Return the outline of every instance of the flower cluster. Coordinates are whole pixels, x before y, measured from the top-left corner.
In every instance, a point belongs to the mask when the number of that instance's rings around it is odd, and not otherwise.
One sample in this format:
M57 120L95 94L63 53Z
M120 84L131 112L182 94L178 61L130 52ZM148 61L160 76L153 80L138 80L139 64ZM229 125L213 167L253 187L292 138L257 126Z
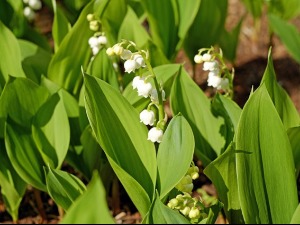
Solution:
M89 38L88 42L94 56L97 55L101 48L107 44L107 39L104 32L101 32L101 25L100 21L96 18L96 16L92 14L88 14L87 17L88 22L89 20L89 26L90 30L95 31L94 35L93 36Z
M42 4L41 0L23 0L23 2L26 6L24 8L23 13L24 15L30 22L34 20L35 16L36 16L35 11L40 10L42 8Z
M201 220L207 217L207 215L204 211L204 205L199 199L195 197L191 197L191 195L187 193L183 193L185 194L180 194L178 195L174 198L169 201L167 205L169 208L177 210L181 213L186 217L190 219L191 223L197 223Z
M203 63L203 70L205 71L209 71L208 76L208 86L212 86L218 90L222 90L230 94L232 86L233 75L233 71L231 74L229 71L223 60L223 57L222 52L220 49L220 53L216 52L214 48L212 47L208 49L207 48L203 48L198 51L198 54L194 56L194 62L198 64Z
M147 109L143 110L140 114L140 121L146 125L153 126L148 133L148 140L160 143L162 140L164 128L167 118L163 108L163 102L165 99L165 93L163 89L159 86L149 60L149 56L147 51L141 50L137 50L133 51L132 48L136 50L136 44L131 41L123 40L122 42L118 43L111 47L106 50L107 55L112 56L117 56L124 60L124 66L125 72L130 73L134 73L138 70L143 69L150 71L150 75L144 75L140 74L135 76L132 81L132 88L137 90L138 96L151 99L151 103L148 105ZM158 120L157 117L156 112L151 109L152 106L156 106L158 110ZM154 86L149 80L152 78L154 81Z
M193 184L193 180L197 179L199 176L199 168L193 164L192 164L185 175L175 187L176 188L180 191L184 193L191 193L193 189L194 185Z

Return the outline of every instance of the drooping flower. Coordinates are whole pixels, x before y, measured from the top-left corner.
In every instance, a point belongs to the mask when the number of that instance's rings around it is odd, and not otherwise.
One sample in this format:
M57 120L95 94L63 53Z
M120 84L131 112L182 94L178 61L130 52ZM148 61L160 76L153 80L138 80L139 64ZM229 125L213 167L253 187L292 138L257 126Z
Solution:
M197 207L193 206L190 211L188 215L190 219L199 219L201 214L200 215L200 211Z
M97 38L98 39L98 43L101 45L106 45L107 44L107 40L106 36L102 35Z
M153 111L152 110L148 110L147 109L143 110L140 114L140 122L142 122L146 125L148 125L152 126L154 124L155 120L155 115Z
M163 135L163 131L159 128L158 127L154 127L150 129L148 133L148 140L153 141L151 142L156 142L161 143Z
M117 44L116 44L112 47L115 54L120 56L121 55L122 55L124 48L121 46Z
M134 72L137 67L137 64L135 60L129 59L130 60L126 60L124 64L125 72L129 73Z
M42 7L42 2L39 0L29 0L28 3L29 6L34 10L40 10Z
M121 59L125 60L129 60L131 58L132 54L132 52L130 50L124 49L120 57L121 57Z
M218 61L214 60L212 61L205 61L203 64L203 70L206 71L214 71L219 69L219 65Z
M211 72L208 75L208 81L207 79L208 84L206 85L211 86L213 86L211 87L217 88L221 85L222 79L222 78L217 75L215 74L217 73Z
M200 55L195 55L194 58L194 62L198 64L202 63L203 61L203 57Z
M26 6L23 11L24 16L30 21L33 21L35 17L35 13L33 9L28 6Z
M151 83L146 81L147 80L143 80L142 83L141 81L137 87L138 96L143 96L145 98L149 97L150 93L151 93L152 87Z
M133 60L135 60L138 66L137 65L137 69L141 67L145 67L145 63L144 59L140 54L136 54L135 56L134 54Z
M211 61L212 57L212 55L208 53L204 53L206 54L203 54L202 59L204 62L208 62Z

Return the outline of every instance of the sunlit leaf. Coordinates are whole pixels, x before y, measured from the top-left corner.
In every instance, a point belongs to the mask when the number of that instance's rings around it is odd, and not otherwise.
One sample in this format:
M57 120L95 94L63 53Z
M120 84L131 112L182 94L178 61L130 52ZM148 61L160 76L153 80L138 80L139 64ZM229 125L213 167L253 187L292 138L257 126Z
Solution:
M266 87L263 83L251 96L244 107L238 127L236 141L236 149L245 151L245 153L236 154L237 172L237 177L240 203L244 218L246 223L289 223L298 204L297 187L295 177L295 171L291 146L285 129L269 95ZM280 182L279 178L284 178L284 182Z
M157 157L157 162L160 185L160 198L165 197L179 182L184 176L188 170L192 161L193 157L194 150L195 144L193 133L188 123L183 116L179 115L174 117L168 125L167 129L164 134L161 144L159 146ZM176 173L173 172L176 171Z
M190 77L184 69L182 69L180 74L176 76L171 92L170 99L171 108L174 116L175 115L180 112L187 120L192 128L194 134L196 146L195 154L200 158L206 167L209 163L213 160L221 153L221 149L225 146L225 140L221 133L221 127L224 122L224 118L217 118L212 114L210 101L207 97L194 81Z

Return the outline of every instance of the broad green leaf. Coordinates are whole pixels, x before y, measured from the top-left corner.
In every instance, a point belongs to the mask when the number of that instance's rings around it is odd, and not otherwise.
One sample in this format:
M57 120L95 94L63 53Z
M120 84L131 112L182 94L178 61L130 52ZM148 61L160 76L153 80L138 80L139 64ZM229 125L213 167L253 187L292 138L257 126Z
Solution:
M155 148L153 143L147 140L148 129L139 120L139 114L121 94L104 81L89 75L85 75L85 101L86 109L90 124L96 136L98 142L105 152L107 156L125 171L142 186L152 199L154 192L154 185L156 181L156 161ZM122 183L123 177L119 177Z
M226 149L229 144L233 141L233 139L242 110L241 109L234 101L229 98L219 94L216 94L213 99L212 102L212 110L215 115L223 117L225 122L223 130L226 135L225 134L226 139L226 143L224 147L224 151Z
M178 33L179 20L178 13L178 6L175 0L167 0L163 1L159 0L145 0L141 2L147 14L147 19L149 23L151 35L153 41L162 51L167 58L171 60L176 56L175 51L177 44L179 40Z
M75 201L86 189L85 185L82 182L79 178L67 172L56 169L52 169L49 167L45 167L46 180L47 188L49 194L54 201L65 210L68 211L69 208Z
M226 151L206 167L203 172L213 183L217 190L218 196L220 200L224 205L224 209L225 211L226 217L230 223L236 224L240 224L244 223L241 208L239 199L237 182L236 167L236 162L235 160L237 152L234 147L234 143L230 144Z
M42 75L46 75L47 74L48 66L52 56L51 54L40 47L36 45L31 42L24 40L18 40L19 46L20 46L22 61L22 65L23 69L26 74L26 77L30 78L32 80L37 83L40 83L41 77Z
M242 23L244 18L241 18L238 24L230 31L228 31L224 28L219 41L220 43L220 48L221 48L223 52L225 57L232 62L234 62L236 58L236 54L239 41L240 34L241 28Z
M252 14L252 16L256 19L260 18L262 14L262 9L264 2L264 0L242 0L242 1L246 7L248 11Z
M264 83L274 104L281 119L286 129L300 125L300 119L299 114L294 104L284 89L277 83L276 76L274 69L273 62L271 55L271 50L269 51L268 60L268 64L265 71L264 75L261 81L261 84Z
M179 182L184 176L188 170L192 161L194 152L195 142L192 130L188 123L184 117L180 115L174 117L168 125L167 129L164 134L163 138L158 150L157 157L157 162L160 185L160 197L161 199L165 197ZM176 173L173 172L176 171Z
M154 72L157 77L158 82L162 84L166 95L166 99L169 97L171 89L174 79L175 76L178 72L181 66L178 64L168 64L164 65L158 66L153 69ZM126 87L123 92L123 96L140 112L147 107L147 106L150 102L149 98L145 98L138 95L136 90L133 90L132 86L132 82L130 82ZM154 83L152 79L150 81L154 86Z
M5 82L9 80L9 75L17 77L25 77L25 75L21 65L21 54L19 46L16 38L12 32L0 21L0 37L1 35L0 50L1 54L0 55L0 85L2 89L5 85Z
M57 93L52 95L46 103L41 106L34 118L33 122L32 131L33 137L36 143L42 157L45 163L53 168L57 168L61 167L67 153L69 147L70 137L70 128L67 114L62 101Z
M94 5L95 1L91 1L88 5L86 5L77 21L70 31L65 37L61 43L59 49L53 57L50 63L48 71L48 78L67 90L68 91L76 96L78 95L81 87L83 78L82 79L81 68L86 68L90 58L91 54L90 48L88 44L88 39L94 34L89 28L89 23L86 18L87 14L100 10L104 7L103 4L106 5L106 1L102 1L101 0L102 4L95 4Z
M26 190L27 185L17 173L11 163L7 155L4 144L1 140L0 149L0 182L2 198L3 198L6 208L6 209L12 217L13 221L17 221L18 219L19 211L19 207Z
M66 17L63 13L63 12L58 5L57 7L56 0L52 0L52 4L53 8L54 16L52 28L52 32L54 43L54 48L56 53L62 41L67 34L70 30L71 29L71 25Z
M269 95L266 87L263 83L251 96L245 105L241 116L236 135L236 149L245 151L248 153L240 153L236 155L237 175L239 197L244 218L246 223L289 223L298 204L297 188L296 184L294 163L291 146L285 129ZM279 178L284 178L284 182L280 182Z
M300 53L299 55L300 49L300 34L296 27L295 26L273 14L269 14L268 16L268 20L271 28L273 32L277 35L285 46L288 51L295 60L299 63L300 63Z
M139 47L145 46L146 44L148 39L150 39L150 36L142 25L134 11L133 12L132 8L128 7L127 13L121 26L118 35L118 40L120 41L123 39L130 40L134 42Z
M291 221L290 224L300 224L300 203L295 211Z
M193 64L194 62L193 58L198 52L199 48L206 48L211 46L217 43L223 31L226 18L227 14L227 10L228 0L201 0L200 7L192 25L191 25L184 42L184 49L187 55L190 59Z
M104 188L101 180L97 172L95 172L91 181L88 185L86 191L79 197L76 200L71 206L61 222L63 224L114 224L115 222L111 214L107 205L105 189Z
M31 127L32 120L34 116L40 107L47 99L49 95L47 89L38 85L32 81L26 78L20 78L10 77L6 84L1 96L0 101L0 116L5 118L8 116L17 123L22 126L29 128Z
M287 130L287 132L289 138L293 153L294 158L294 162L296 170L296 175L299 175L300 169L300 126L296 127L290 128Z
M113 67L113 63L112 61L106 53L106 49L102 48L90 63L88 68L87 73L99 78L104 81L108 83L114 87L119 91L118 74Z
M182 215L176 209L176 211L163 204L160 199L160 196L157 194L155 199L151 207L151 210L149 216L149 223L152 224L190 224L190 222Z
M39 152L35 144L31 134L28 130L16 124L9 120L6 122L5 137L5 145L7 150L7 154L9 159L16 171L19 175L25 182L42 191L46 191L45 180L43 169L44 164Z
M277 1L271 0L273 1L267 1L268 7L268 13L271 13L276 15L285 20L289 20L299 15L300 11L300 2L297 0L288 0L290 1L282 0L275 0Z
M217 118L212 114L210 101L203 92L197 85L190 77L186 71L182 69L175 79L171 92L170 99L171 108L174 115L181 113L187 120L192 128L194 134L196 145L195 155L203 162L206 167L209 163L213 160L221 153L221 149L225 146L225 140L221 132L221 127L224 123L224 118Z

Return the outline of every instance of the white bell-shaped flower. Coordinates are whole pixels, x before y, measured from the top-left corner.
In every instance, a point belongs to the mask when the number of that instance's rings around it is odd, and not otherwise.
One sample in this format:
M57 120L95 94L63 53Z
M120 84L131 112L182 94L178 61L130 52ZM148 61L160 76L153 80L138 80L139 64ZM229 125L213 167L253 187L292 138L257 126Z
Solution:
M35 13L32 8L31 8L27 6L26 6L23 11L24 16L30 21L33 21L35 17Z
M140 122L142 122L146 125L148 125L153 126L153 125L155 121L155 115L153 111L152 110L148 110L147 109L143 110L140 114Z
M208 75L208 81L207 79L208 84L206 85L211 86L215 88L219 87L222 81L222 78L217 75L215 74L217 73L211 72Z
M100 50L100 48L96 46L97 47L93 47L92 50L93 55L97 55Z
M139 85L139 83L144 81L144 78L139 77L141 76L136 76L133 78L132 85L133 89L137 89L137 88Z
M204 53L206 54L203 54L202 59L205 63L206 62L211 61L212 57L212 55L208 53Z
M194 62L198 64L203 62L202 56L200 55L195 55L194 58Z
M29 0L28 3L29 6L34 10L40 10L42 7L42 2L39 0Z
M151 83L144 80L141 82L139 82L137 88L138 96L143 96L145 98L149 97L150 94L152 90L152 87Z
M107 47L106 53L107 55L112 56L114 55L114 51L113 48L109 47L108 49Z
M156 142L160 143L162 140L163 135L163 131L160 129L156 127L154 127L150 129L148 133L148 140L153 141L151 142Z
M137 64L135 60L129 59L130 60L126 60L124 64L125 72L129 73L134 72L137 67Z
M106 37L102 35L103 36L100 36L97 38L98 42L98 44L102 45L106 45L107 43L107 38Z
M138 66L137 67L137 68L144 67L145 67L145 63L144 59L140 54L136 54L135 56L134 54L133 60L135 60Z
M124 49L120 57L121 57L121 59L125 60L129 60L131 58L132 54L132 52L130 50Z
M206 71L212 71L217 70L219 69L219 65L218 61L214 60L212 61L205 61L203 65L203 70Z
M98 47L99 44L98 39L99 38L92 36L94 37L90 37L88 41L89 44L91 48Z
M156 89L153 89L150 94L151 101L157 103L159 102L158 98L158 94ZM162 90L162 95L163 101L167 100L165 98L165 92L166 91Z

